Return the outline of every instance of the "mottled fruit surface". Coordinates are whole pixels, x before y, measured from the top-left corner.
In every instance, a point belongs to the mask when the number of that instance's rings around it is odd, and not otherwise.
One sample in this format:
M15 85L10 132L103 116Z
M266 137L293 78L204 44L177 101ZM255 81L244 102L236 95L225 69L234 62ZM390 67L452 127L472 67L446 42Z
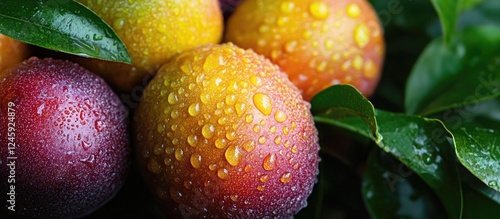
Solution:
M318 171L318 136L309 110L310 104L303 100L298 90L280 70L268 60L250 50L243 50L231 44L203 46L176 56L168 63L162 67L146 89L134 119L138 160L145 179L151 189L169 215L197 218L203 216L207 218L289 218L303 208L315 182Z
M19 41L15 40L4 35L0 34L0 73L9 67L10 67L21 62L28 57L30 50L28 45Z
M365 0L278 0L274 1L258 0L245 0L238 6L228 21L225 40L244 48L251 48L259 54L263 54L289 74L290 79L302 92L304 99L309 100L318 92L330 86L337 84L352 84L366 96L371 96L378 82L385 51L385 45L383 39L383 31L376 14L370 4Z
M16 67L9 69L0 81L0 179L0 193L11 202L4 200L0 212L0 218L74 218L89 214L110 200L121 187L125 180L129 161L128 135L125 110L118 98L101 78L73 63L56 60L31 58ZM14 206L12 211L8 206Z
M218 43L222 37L223 25L222 14L218 0L152 0L148 1L114 0L78 0L94 11L114 29L126 46L133 61L133 65L129 65L91 59L78 59L84 66L106 79L113 87L124 91L129 90L143 79L146 74L152 74L174 54L208 43Z

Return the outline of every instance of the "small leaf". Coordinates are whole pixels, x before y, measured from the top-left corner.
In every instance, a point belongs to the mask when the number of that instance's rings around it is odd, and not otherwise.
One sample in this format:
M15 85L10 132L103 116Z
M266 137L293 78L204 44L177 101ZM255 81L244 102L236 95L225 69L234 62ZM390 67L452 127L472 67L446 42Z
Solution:
M337 119L359 117L364 121L376 141L380 140L377 128L377 123L374 114L374 108L370 101L365 98L357 89L350 85L336 85L324 90L311 99L311 110L318 120L325 119L329 120L333 119Z
M368 160L367 169L363 179L362 192L365 203L371 214L372 218L377 219L391 219L396 218L419 219L446 218L446 215L440 202L433 194L432 190L410 169L388 154L376 148L372 152Z
M416 113L426 115L465 105L472 104L500 96L500 54L500 28L492 26L482 26L482 27L466 29L457 36L448 47L444 47L442 42L438 39L433 41L425 50L417 62L407 82L405 104L407 113L412 114Z
M500 131L491 129L487 129L479 127L473 124L466 124L457 129L450 129L456 144L456 153L460 162L474 175L477 177L487 185L496 191L500 191Z
M71 0L18 0L16 1L0 1L0 33L23 42L49 49L82 56L120 62L131 63L131 59L124 45L111 27L95 14L87 8L79 3Z
M439 16L441 21L441 25L443 29L444 39L445 43L450 42L452 35L455 31L463 0L431 0L431 1Z

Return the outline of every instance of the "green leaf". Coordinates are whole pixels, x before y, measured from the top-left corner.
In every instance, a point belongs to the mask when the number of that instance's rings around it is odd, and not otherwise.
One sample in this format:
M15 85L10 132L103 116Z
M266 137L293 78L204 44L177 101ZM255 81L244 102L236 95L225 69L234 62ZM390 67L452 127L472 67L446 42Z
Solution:
M377 128L377 124L374 113L374 108L370 101L365 98L357 89L350 85L336 85L324 90L311 99L311 110L317 121L322 120L322 122L332 121L338 119L359 117L364 121L376 142L380 140Z
M455 31L463 0L431 0L432 3L438 14L440 18L441 24L443 31L444 38L444 42L447 43L452 39L453 35L452 35Z
M383 150L392 154L421 177L436 193L442 202L448 214L452 218L460 218L462 210L462 203L461 184L451 145L448 140L451 136L440 121L436 119L432 119L416 116L397 114L381 111L377 111L376 117L379 124L379 131L383 138L382 142L379 145Z
M474 175L487 185L496 191L500 191L500 131L491 129L485 129L473 124L467 124L455 129L450 129L456 144L455 148L459 161Z
M432 190L410 169L388 154L376 148L372 152L368 160L367 168L363 180L362 189L362 193L366 206L374 219L391 219L395 218L418 219L445 218L446 214L443 210L442 204L439 201L433 194Z
M126 63L131 63L131 59L126 48L119 38L109 25L87 8L79 3L71 0L18 0L16 1L0 1L0 33L23 42L49 49L82 56Z
M485 0L461 0L460 11L463 11L468 10L483 2Z
M472 104L500 96L500 28L493 26L482 26L482 27L466 29L458 34L448 47L444 46L442 41L438 39L434 40L425 50L417 62L407 82L405 104L407 113L412 114L416 113L426 115L465 105Z

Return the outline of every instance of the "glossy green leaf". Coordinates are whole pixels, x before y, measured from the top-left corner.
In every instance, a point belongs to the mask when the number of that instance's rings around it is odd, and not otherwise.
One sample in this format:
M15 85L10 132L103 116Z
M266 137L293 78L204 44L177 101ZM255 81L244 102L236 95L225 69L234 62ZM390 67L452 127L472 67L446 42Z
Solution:
M405 104L407 113L412 114L421 114L426 115L465 105L472 104L500 96L500 28L493 26L482 26L482 27L466 29L455 38L448 47L444 46L442 41L438 39L434 40L425 50L416 64L407 82Z
M362 189L362 193L365 204L374 219L391 219L395 218L418 219L446 218L442 205L434 195L432 190L410 169L388 154L378 149L372 151L368 160L367 169L364 175Z
M460 175L463 183L488 199L499 205L500 205L500 192L493 189L485 184L464 167L459 165Z
M485 1L483 0L461 0L461 4L459 9L461 13L462 12L466 10L468 10Z
M374 108L370 101L365 98L357 89L350 85L336 85L324 90L311 99L311 110L317 121L322 120L326 122L338 119L358 117L362 119L367 126L376 142L380 141L377 127L377 123L374 114Z
M463 0L431 0L432 3L438 14L440 18L441 24L443 31L444 39L445 43L449 42L452 38L455 31L459 15Z
M473 124L465 124L456 129L450 129L450 131L453 135L456 144L455 149L459 160L471 173L477 177L487 185L496 191L500 191L500 131L498 130L481 128Z
M109 25L87 8L79 3L71 0L17 0L15 1L0 1L0 33L13 38L27 43L45 48L81 56L95 58L112 61L131 63L131 59L126 48L119 38Z

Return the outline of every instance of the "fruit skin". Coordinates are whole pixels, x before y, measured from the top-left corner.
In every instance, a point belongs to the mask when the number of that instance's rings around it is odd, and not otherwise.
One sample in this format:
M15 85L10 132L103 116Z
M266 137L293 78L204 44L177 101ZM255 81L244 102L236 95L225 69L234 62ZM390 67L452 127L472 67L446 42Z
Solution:
M113 87L121 91L129 91L148 74L154 74L162 64L175 54L207 43L219 43L222 37L223 27L222 13L217 0L162 0L140 1L118 0L78 0L97 14L112 27L126 46L133 61L133 65L75 57L80 64L101 76Z
M280 66L289 76L291 80L301 91L305 100L311 100L316 93L332 85L339 84L352 84L366 96L371 96L378 83L385 51L385 44L383 38L383 31L376 13L366 0L279 0L275 1L255 0L246 0L239 5L228 20L227 29L224 40L245 48L249 48L269 58L274 63Z
M8 70L3 78L0 78L0 168L0 194L8 194L11 185L15 186L15 213L3 206L0 211L0 218L74 218L89 214L110 200L121 187L125 180L129 164L129 150L126 115L125 110L119 99L102 79L76 64L59 60L31 58L21 64ZM11 172L10 166L5 165L15 161L15 172ZM15 174L15 183L9 183L6 179ZM14 144L13 154L8 154L8 148ZM13 160L7 157L18 157ZM14 127L10 132L8 127Z
M29 45L26 44L8 37L4 35L0 34L0 75L4 70L21 62L29 56L30 50Z
M135 113L134 122L138 161L147 184L169 216L189 218L203 217L210 218L290 218L306 205L306 199L310 195L318 173L319 149L317 132L310 111L310 104L302 99L298 90L278 68L266 59L250 50L243 50L231 44L207 45L182 53L163 66L144 91L143 99Z

